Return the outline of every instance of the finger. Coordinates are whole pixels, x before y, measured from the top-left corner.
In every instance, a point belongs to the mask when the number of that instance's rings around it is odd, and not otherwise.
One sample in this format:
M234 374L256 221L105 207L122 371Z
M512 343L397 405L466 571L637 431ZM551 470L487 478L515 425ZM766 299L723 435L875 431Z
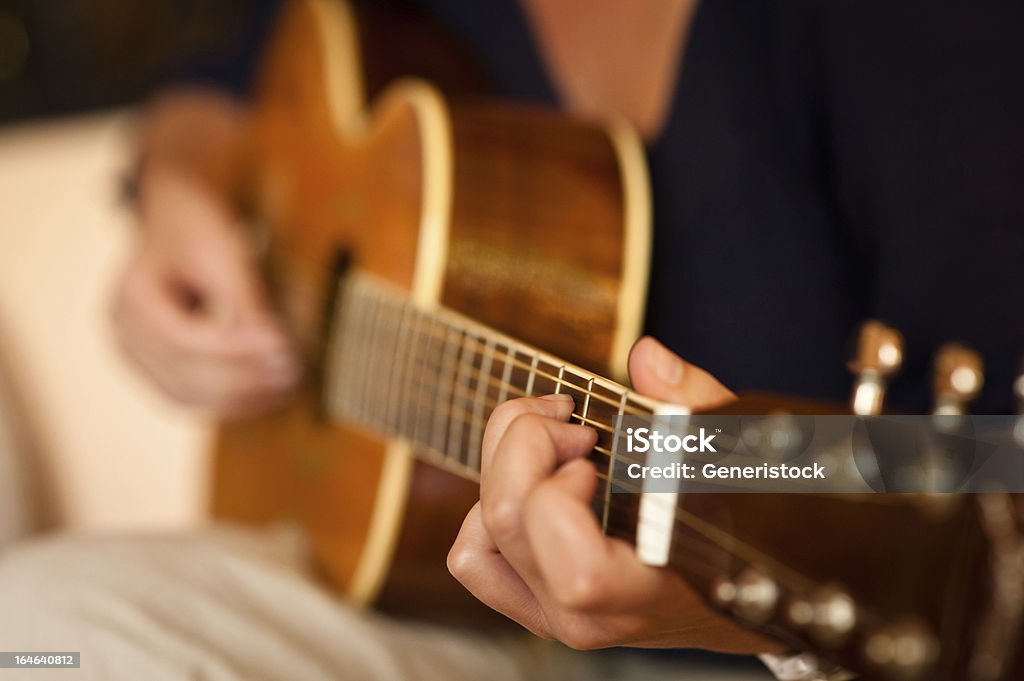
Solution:
M179 279L178 283L197 294L207 314L227 324L249 323L271 316L255 259L253 242L236 216L222 199L195 183L194 179L177 173L165 173L150 177L149 187L159 190L147 192L144 212L151 223L147 233L154 251L165 255L172 274Z
M197 360L186 363L182 371L190 385L199 396L197 403L226 418L236 418L259 412L284 403L297 383L293 376L254 371L248 366L233 361L223 362Z
M535 548L538 575L546 585L545 591L564 609L579 612L600 612L604 614L626 614L666 603L666 610L676 611L682 599L696 600L692 593L680 590L678 580L668 572L644 565L636 557L633 548L624 542L610 539L603 535L589 504L597 484L593 467L587 461L574 461L564 466L532 492L524 507L524 530L529 544Z
M246 330L236 333L211 323L186 306L160 263L144 257L131 266L121 286L122 295L121 316L124 322L134 325L133 331L144 333L151 340L174 352L218 356L226 359L235 356L272 356L286 353L288 348L287 339L273 329L264 329L257 333Z
M180 302L167 289L157 286L152 264L142 263L134 266L126 275L115 307L114 316L122 346L130 357L172 398L191 404L212 408L221 413L246 413L278 403L296 385L300 373L298 364L289 358L282 360L263 346L248 342L236 332L220 330L211 331L209 324L180 309Z
M512 619L538 636L550 638L547 625L536 598L527 585L504 558L488 534L483 524L479 501L468 514L448 555L447 563L449 571L460 583L478 599L493 609Z
M217 362L236 362L262 379L272 382L285 382L294 381L301 368L298 356L283 330L269 318L258 324L226 324L188 309L174 291L170 282L162 281L157 275L139 276L133 284L137 290L131 295L136 308L132 316L141 323L141 332L147 334L151 341L165 346L168 351L200 363Z
M163 392L175 401L209 410L224 418L237 418L273 408L286 402L293 385L267 379L243 366L230 362L212 363L205 367L185 357L164 352L157 344L139 342L137 335L131 335L121 343L126 353L142 371Z
M489 473L495 450L511 423L519 417L528 414L545 416L565 422L573 411L573 401L570 396L562 394L553 394L535 398L519 398L502 403L493 411L487 423L482 440L481 465L481 477L485 478Z
M220 226L216 238L205 239L195 246L201 246L187 257L176 260L182 269L177 273L184 279L184 284L199 285L207 315L225 327L250 327L276 326L266 291L253 255L251 245L240 226L234 225Z
M596 434L592 429L577 425L559 422L547 417L534 414L527 414L519 417L510 424L496 449L490 475L481 481L481 501L484 523L490 536L516 571L533 587L536 583L530 580L535 573L531 551L522 532L523 502L529 492L564 462L584 456L591 451L596 441Z
M704 370L680 358L652 337L643 337L634 345L629 356L629 372L633 387L638 392L658 400L681 405L693 410L704 410L734 400L735 395L710 374Z

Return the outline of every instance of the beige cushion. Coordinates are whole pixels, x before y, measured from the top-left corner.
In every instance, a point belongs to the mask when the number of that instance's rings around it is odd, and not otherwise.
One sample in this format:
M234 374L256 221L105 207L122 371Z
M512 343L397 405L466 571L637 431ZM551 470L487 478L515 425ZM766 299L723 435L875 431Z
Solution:
M33 497L31 479L28 469L29 463L28 453L25 448L24 433L16 419L16 411L9 391L9 387L0 382L0 550L17 538L24 536L37 526L37 519L35 515L36 501Z
M202 520L206 501L205 476L207 469L205 424L163 399L123 359L117 349L109 321L110 296L135 234L132 215L118 202L118 178L131 161L134 119L130 111L0 128L0 362L5 358L11 383L32 430L46 523L73 529L133 529L190 525Z

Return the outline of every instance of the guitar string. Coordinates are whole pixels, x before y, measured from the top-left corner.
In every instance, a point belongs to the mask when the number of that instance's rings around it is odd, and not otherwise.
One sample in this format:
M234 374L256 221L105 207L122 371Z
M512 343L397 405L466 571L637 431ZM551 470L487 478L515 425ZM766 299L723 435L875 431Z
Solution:
M480 379L485 377L488 387L495 386L504 394L512 393L519 395L526 394L513 383L503 378L499 379L490 372L484 373L481 367L476 366L476 359L481 357L481 365L490 357L492 365L497 364L504 369L506 376L513 364L525 370L527 365L517 359L517 355L524 354L514 348L510 347L511 352L495 351L497 344L490 341L483 343L477 338L457 331L461 348L458 377L468 373L466 381L458 380L447 391L446 404L453 404L458 400L469 400L476 408L484 381ZM446 389L445 385L434 386L435 374L439 377L447 356L451 334L451 328L440 329L444 334L439 355L424 355L400 343L401 339L397 335L405 335L406 330L400 325L395 331L396 338L389 338L385 341L395 354L402 353L406 355L407 367L412 366L416 371L412 377L407 369L405 373L406 382L415 378L422 379L425 375L428 380L420 380L413 386L423 392L423 388L432 388L435 396ZM546 372L534 370L531 364L531 373L541 375L556 384L556 390L563 384L585 395L590 393L599 401L609 404L614 404L602 395L586 388L558 378ZM578 421L609 432L614 432L612 428L599 421L580 414L573 414ZM474 416L467 417L463 414L452 415L459 417L469 427L475 430L482 426ZM358 327L346 329L349 338L366 335L364 330ZM466 349L472 349L471 368L465 361ZM342 339L343 347L341 353L349 353L351 341L347 343ZM485 406L491 407L497 404L490 402L489 390L485 395L487 399ZM470 399L465 393L473 390L474 377L476 381L475 393ZM427 340L442 339L438 333L431 333ZM421 315L416 319L417 329L421 328L420 323L427 315ZM416 404L417 414L422 410L421 405ZM397 402L410 400L399 396ZM416 424L421 423L421 419L416 418ZM467 338L471 345L466 344ZM494 358L500 361L494 363Z
M389 424L386 419L379 418L368 424L395 435L409 438L411 434ZM437 400L423 400L421 394L417 394L406 401L407 404L415 403L417 411L424 403L428 410L436 411ZM646 459L632 457L624 452L617 452L614 456L621 463L642 465L646 463ZM454 416L456 410L461 420L468 421L467 414L472 418L472 414L461 407L448 407L445 408L450 416ZM643 493L642 488L625 481L620 481L618 486L627 492L636 493ZM478 473L480 469L464 464L461 460L461 456L452 457L448 452L436 452L441 456L451 459L453 458L461 465L474 472ZM604 447L597 445L591 450L610 458L613 452ZM474 388L470 386L453 386L453 388L470 393L474 393ZM434 449L432 444L427 443L425 438L415 444L428 449ZM729 481L718 482L714 480L707 484L730 487ZM486 418L481 418L478 422L481 426L486 422ZM604 459L592 463L606 463ZM460 450L457 454L461 454L461 437L460 440ZM576 414L572 416L579 418Z
M774 558L739 538L703 520L682 508L675 508L673 516L677 523L667 524L657 521L645 520L649 527L671 532L675 543L681 526L693 530L724 551L739 558L751 565L771 566L774 577L784 582L789 581L791 590L806 589L822 585L812 578L802 574L798 571L783 564ZM595 477L606 484L615 484L625 492L635 494L642 494L642 488L628 484L617 484L607 475L595 469ZM599 509L612 506L611 502L604 499L596 492L591 502L597 503ZM627 533L632 533L629 539L635 539L636 528L626 528ZM419 454L417 447L413 451ZM783 575L789 575L788 581Z
M618 407L619 401L610 398L564 379L560 379L556 374L546 372L542 370L533 370L530 364L517 359L518 355L528 353L517 351L511 353L503 351L489 351L494 360L505 361L510 361L515 368L531 371L536 377L548 380L558 386L570 388L610 406ZM474 353L470 361L484 357L484 353L476 354L476 349L487 346L486 342L479 338L465 335L459 343L459 348L467 347L465 340L471 341L476 346L469 346ZM489 374L487 379L499 381L497 387L517 388L514 383L506 383L496 376ZM629 414L643 417L653 416L653 412L636 409L630 409ZM429 370L437 365L420 363L420 366ZM633 392L626 388L621 389L628 395ZM561 368L561 366L547 363L553 368ZM480 369L474 366L472 372ZM566 364L565 369L571 370ZM520 395L526 395L521 390Z
M336 288L335 299L359 296L370 301L373 306L390 305L400 315L407 309L432 320L435 325L454 330L480 346L485 345L488 337L494 339L494 345L502 345L514 351L512 356L520 354L536 358L554 369L563 369L586 381L593 379L611 392L625 395L628 400L643 400L641 396L616 382L572 365L553 362L541 356L541 352L501 332L474 321L454 310L442 307L435 310L425 309L411 302L407 292L388 282L368 273L358 271L344 276L341 285ZM334 334L322 334L319 327L311 331L314 340L306 339L304 345L314 348L313 357L327 356L322 350L335 342ZM322 269L324 265L298 253L293 249L278 244L275 250L290 255L289 260ZM587 389L542 371L537 374L553 381L558 385L566 385L586 393ZM620 402L591 391L591 396L611 406L618 408ZM640 416L650 415L650 411L642 402L635 405L638 409L632 410L627 406L627 411ZM298 290L302 287L278 285L279 290ZM530 365L516 361L517 367L527 369ZM510 353L501 353L500 358L508 357Z
M761 551L732 535L712 525L683 509L677 508L674 513L674 519L698 533L727 552L741 558L751 564L770 564L775 567L776 577L781 573L788 573L806 586L817 584L814 580L780 563ZM512 353L502 351L493 356L497 359L511 360L515 366L525 369L529 369L537 375L553 382L558 387L565 386L617 407L621 405L599 394L554 375L536 369L536 363L528 365L515 358L519 354L536 357L534 352L514 347L506 342L502 344L507 346ZM471 333L467 327L460 327L443 320L436 320L445 330L452 329L461 334L460 345L464 345L467 339L478 347L488 345L481 341L485 336ZM522 393L515 385L501 381L497 384L504 389ZM595 470L596 477L610 485L613 481L606 475ZM627 492L642 493L642 489L634 486L621 485ZM633 410L635 414L647 417L654 417L650 412ZM537 358L554 368L556 365L542 358ZM560 373L573 368L562 365ZM425 364L413 362L414 365L430 368ZM495 377L487 375L488 382L493 382ZM420 310L419 313L429 317L429 313ZM671 528L674 534L678 528L673 524ZM581 415L572 414L578 419L586 418ZM600 505L606 502L596 499ZM402 308L411 307L400 304ZM627 394L629 389L622 388ZM491 347L497 347L496 341Z
M776 575L786 571L805 585L814 581L783 565L763 552L705 522L683 509L675 509L674 519L697 532L724 550L752 564L773 565ZM606 484L611 485L614 481L606 474L595 470L595 476ZM625 492L642 493L642 488L628 484L619 485ZM667 529L675 534L677 528L675 524L671 526L662 526L661 529ZM606 503L602 498L594 497L599 506ZM454 386L472 392L472 386ZM432 401L428 404L436 405L436 401Z
M513 384L505 383L492 374L478 374L477 385L473 385L473 380L456 382L448 388L430 381L422 381L417 378L433 374L429 369L433 366L417 360L424 358L413 352L414 358L409 361L409 365L418 368L426 367L428 371L418 371L404 380L409 396L403 399L405 404L415 408L417 415L422 411L424 403L422 393L426 392L435 397L440 396L438 389L445 395L442 412L447 411L450 416L457 418L468 428L484 428L489 415L478 415L474 408L481 402L479 389L485 378L489 387L495 387L520 395L526 394ZM624 436L613 427L573 411L569 416L582 424L601 430L620 440ZM624 452L617 452L613 455L624 463L646 464L646 459L630 457ZM483 393L483 407L492 410L501 403L491 399L489 392ZM434 415L442 406L431 400L427 405L428 416ZM597 444L593 450L611 458L613 454L609 449ZM464 406L467 402L474 406L473 414ZM421 394L412 397L413 391ZM403 398L398 397L400 404ZM464 404L457 405L457 401Z
M432 381L424 381L419 379L430 372L414 372L405 379L406 397L397 399L419 414L425 406L430 417L440 410L474 428L485 426L489 415L472 412L466 408L467 403L474 406L482 405L491 411L501 403L491 397L490 392L480 393L480 387L485 383L482 379L475 385L471 382L456 382L447 387ZM614 427L574 411L568 416L582 424L602 431L621 441L623 434ZM513 385L501 382L494 376L481 374L487 381L488 387L499 387L518 396L526 393ZM629 457L626 452L616 452L615 456L625 463L646 463L646 459ZM596 445L593 450L610 457L613 452L602 445ZM443 402L428 398L445 396ZM421 363L411 361L412 366L425 366ZM402 429L397 431L406 434Z
M558 364L539 356L537 352L498 332L483 328L474 331L470 326L481 326L473 322L460 325L451 320L443 318L442 314L455 317L459 314L444 309L440 312L424 310L403 300L399 296L380 292L380 288L374 287L367 283L360 283L361 287L371 289L369 294L353 289L352 293L360 293L369 298L376 296L378 300L372 301L373 306L380 306L382 301L395 307L396 316L400 316L404 310L410 310L431 320L433 325L441 327L439 335L431 329L428 333L435 338L441 338L441 334L450 329L461 334L460 346L469 341L475 357L481 357L486 353L478 351L482 348L486 351L490 342L495 348L503 346L509 350L491 351L493 358L499 360L511 360L516 368L530 370L532 365L518 360L517 355L536 356L553 370L563 369L572 373L578 378L587 381L592 378L602 381L600 386L617 395L625 394L628 399L639 399L639 395L619 384L568 364ZM560 378L556 374L537 369L536 376L550 380L557 385L569 387L611 406L618 408L620 403L618 399L612 399L600 393ZM651 416L652 412L641 404L627 405L626 411L632 415ZM343 338L325 338L320 343L327 344L345 341L344 336L350 332L344 328L339 330ZM353 281L347 287L355 286Z

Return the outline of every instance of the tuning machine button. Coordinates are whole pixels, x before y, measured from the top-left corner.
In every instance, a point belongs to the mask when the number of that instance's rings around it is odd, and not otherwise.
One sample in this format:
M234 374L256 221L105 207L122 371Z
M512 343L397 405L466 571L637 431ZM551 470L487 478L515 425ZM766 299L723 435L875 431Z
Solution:
M737 577L734 584L735 592L731 602L732 611L740 618L754 624L763 624L769 621L775 612L779 599L779 588L775 581L761 572L753 568L748 568Z
M851 408L854 413L863 416L880 414L883 408L887 380L901 368L903 357L903 338L899 332L876 320L869 320L861 326L854 354L847 366L856 377L851 399Z
M788 605L785 614L786 620L795 628L807 631L811 638L824 648L835 649L846 643L857 624L857 610L853 599L842 589L832 586L827 586L818 590L810 597L793 599Z
M719 578L714 581L711 586L710 596L713 604L722 609L728 609L732 607L735 602L737 591L737 585L731 580L723 578Z
M884 678L894 681L920 681L929 675L939 657L940 647L934 635L921 623L914 621L905 621L886 626L870 634L865 641L864 655L868 664L879 671Z
M968 404L978 396L984 382L983 363L980 355L976 351L959 344L952 343L942 346L936 356L934 370L934 388L935 402L932 414L939 416L963 416L967 411Z

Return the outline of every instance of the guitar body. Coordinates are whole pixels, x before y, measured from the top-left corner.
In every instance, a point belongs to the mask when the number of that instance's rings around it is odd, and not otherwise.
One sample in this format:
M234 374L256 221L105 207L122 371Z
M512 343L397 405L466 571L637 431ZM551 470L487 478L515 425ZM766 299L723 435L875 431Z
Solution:
M475 623L491 615L448 575L444 558L466 512L478 498L477 485L417 460L408 442L387 439L323 416L320 356L328 338L329 305L340 253L355 267L401 287L421 307L444 306L604 375L623 377L629 344L639 335L646 292L649 239L649 204L642 148L629 130L570 121L547 111L472 101L451 103L423 80L404 80L387 87L368 107L363 92L364 71L381 73L381 66L364 65L359 46L360 25L346 5L325 0L303 0L287 6L265 62L253 130L235 175L233 199L259 229L270 284L282 312L309 358L307 382L291 404L277 413L221 426L217 440L213 484L213 513L221 520L251 524L291 523L304 529L325 578L354 601L402 614L455 623Z

